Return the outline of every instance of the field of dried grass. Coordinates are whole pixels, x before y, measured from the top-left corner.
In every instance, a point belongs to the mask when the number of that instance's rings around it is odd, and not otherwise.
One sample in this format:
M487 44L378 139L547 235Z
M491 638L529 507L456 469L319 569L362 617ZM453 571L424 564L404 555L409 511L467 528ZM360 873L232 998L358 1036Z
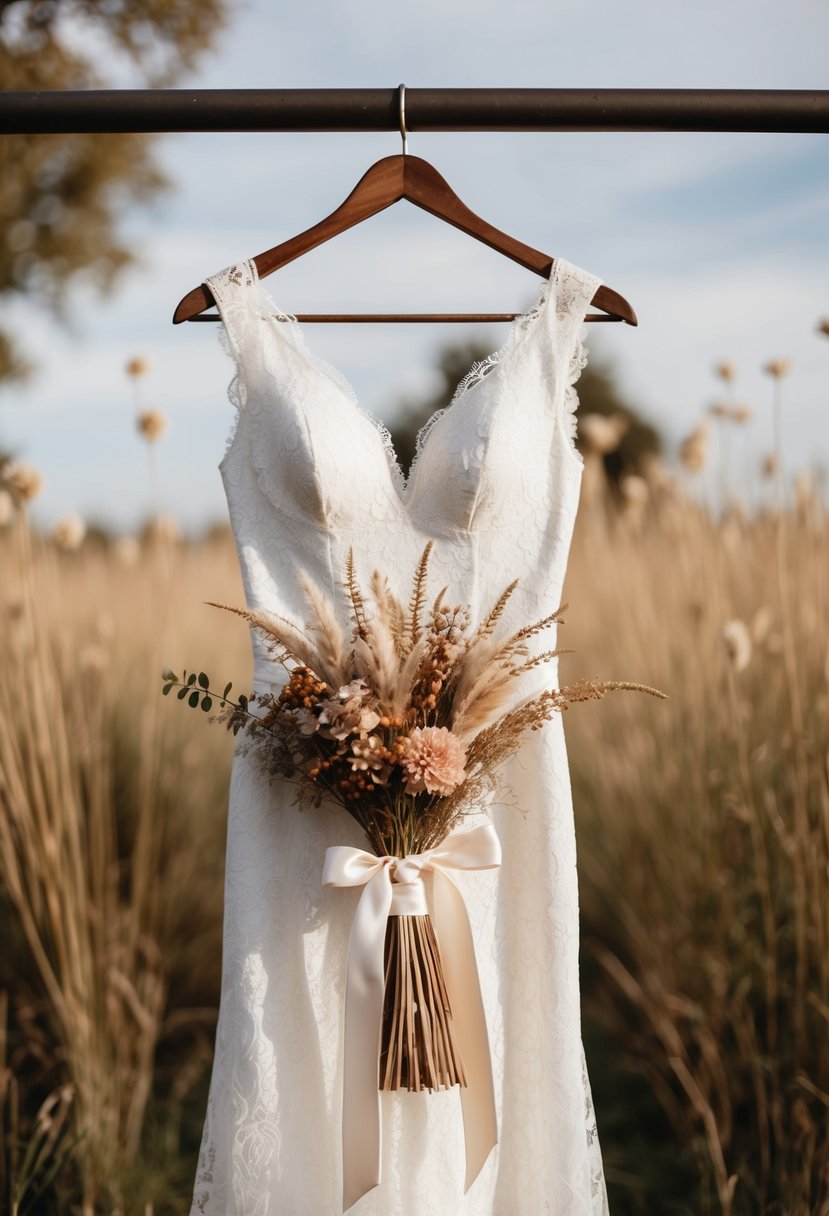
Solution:
M655 474L610 500L594 453L589 454L565 594L570 606L558 643L578 652L561 658L561 683L578 676L640 681L668 692L670 701L623 696L569 708L566 719L579 851L584 1031L613 1216L666 1213L827 1215L829 1208L829 544L826 507L803 484L796 505L712 517L685 496L678 482ZM244 602L232 539L219 531L203 543L184 543L162 532L132 547L34 535L22 504L0 535L0 935L0 1196L10 1212L182 1216L187 1212L205 1104L220 983L224 844L232 737L160 697L162 667L206 667L243 688L249 677L248 636L203 601Z

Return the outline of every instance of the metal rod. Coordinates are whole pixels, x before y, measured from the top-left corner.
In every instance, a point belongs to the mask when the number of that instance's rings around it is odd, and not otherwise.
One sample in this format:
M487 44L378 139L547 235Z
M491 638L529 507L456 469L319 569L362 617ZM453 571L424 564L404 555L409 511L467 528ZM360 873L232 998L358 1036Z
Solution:
M408 131L704 131L829 133L829 91L801 90L572 89L510 88L406 88L406 126ZM400 131L399 88L381 89L196 90L0 91L0 134L249 131Z

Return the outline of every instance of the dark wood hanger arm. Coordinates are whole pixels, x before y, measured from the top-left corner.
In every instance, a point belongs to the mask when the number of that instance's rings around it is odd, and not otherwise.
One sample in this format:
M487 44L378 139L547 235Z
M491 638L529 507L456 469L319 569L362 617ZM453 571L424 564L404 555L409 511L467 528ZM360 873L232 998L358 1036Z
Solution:
M383 158L370 167L347 197L335 211L305 231L253 258L260 279L338 234L404 199L481 241L492 248L545 278L549 277L554 259L491 225L466 206L436 169L421 157L399 154ZM638 322L631 305L618 293L602 284L593 297L593 303L616 318L635 326ZM206 285L200 285L187 294L177 306L172 320L176 324L195 317L215 302Z

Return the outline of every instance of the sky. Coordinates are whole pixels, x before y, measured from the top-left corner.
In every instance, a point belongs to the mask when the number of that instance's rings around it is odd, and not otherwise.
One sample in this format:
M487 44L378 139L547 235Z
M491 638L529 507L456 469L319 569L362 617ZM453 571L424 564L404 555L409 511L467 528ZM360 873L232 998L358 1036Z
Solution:
M753 408L753 420L729 436L729 493L750 499L758 483L758 461L772 448L772 383L761 367L773 358L792 359L783 388L783 465L787 476L809 466L819 477L829 465L829 340L816 331L829 310L829 136L679 133L410 133L408 150L433 162L471 209L527 243L585 268L622 293L635 307L640 324L586 327L591 361L613 363L624 395L665 437L667 463L675 466L677 445L724 392L712 369L722 359L736 365L735 399ZM233 420L226 390L234 369L219 345L217 326L170 324L177 300L209 275L291 237L335 209L374 160L401 150L399 134L390 133L190 134L161 137L157 154L174 187L150 208L126 213L122 226L140 260L106 301L81 288L73 295L71 331L21 301L9 310L41 368L30 385L0 390L0 445L41 469L45 487L33 506L36 521L46 528L71 512L127 533L160 506L192 533L228 518L218 467ZM422 87L828 88L829 7L824 0L700 0L696 3L596 0L578 6L553 0L513 0L509 8L483 0L424 0L398 7L381 0L310 0L291 7L252 0L237 6L215 49L179 88ZM407 203L401 203L271 275L266 288L284 311L520 311L534 300L540 280L519 266ZM504 341L506 326L315 326L305 330L309 345L348 377L362 406L394 426L402 400L427 399L435 384L434 362L441 343L475 335L493 350ZM160 408L170 425L155 447L156 481L135 426L135 398L124 365L138 355L152 364L140 385L140 406ZM89 29L74 26L71 36L109 58L114 88L138 83Z

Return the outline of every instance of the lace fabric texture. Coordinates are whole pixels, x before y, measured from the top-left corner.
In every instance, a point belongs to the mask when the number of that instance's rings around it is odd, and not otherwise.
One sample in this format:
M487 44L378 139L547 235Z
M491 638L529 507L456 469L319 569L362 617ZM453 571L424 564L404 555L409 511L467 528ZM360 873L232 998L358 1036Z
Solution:
M558 608L578 503L582 462L575 446L576 381L585 362L580 324L600 280L559 259L532 309L516 319L501 350L470 368L447 405L422 428L408 479L402 472L387 427L363 408L342 373L312 354L296 321L272 302L248 261L208 279L223 319L224 340L237 368L229 395L237 413L221 468L248 605L304 621L297 569L302 566L339 607L344 630L350 627L340 588L349 546L363 587L377 565L400 600L408 602L412 575L426 541L433 539L429 585L470 606L474 619L487 611L512 579L520 579L502 621L505 631L539 619ZM560 715L529 736L501 773L489 811L502 843L501 870L458 875L474 935L492 1055L500 1142L466 1195L462 1125L457 1090L433 1094L383 1093L383 1182L349 1210L355 1216L608 1216L602 1160L581 1036L576 842L563 723ZM300 814L288 783L268 783L252 757L235 754L228 815L221 998L212 1075L190 1216L333 1216L341 1211L342 1018L347 940L359 891L320 887L324 851L330 844L365 845L359 827L333 803ZM272 687L277 673L254 641L254 688ZM557 681L556 662L539 670L538 689ZM545 651L557 645L553 630L532 640Z

